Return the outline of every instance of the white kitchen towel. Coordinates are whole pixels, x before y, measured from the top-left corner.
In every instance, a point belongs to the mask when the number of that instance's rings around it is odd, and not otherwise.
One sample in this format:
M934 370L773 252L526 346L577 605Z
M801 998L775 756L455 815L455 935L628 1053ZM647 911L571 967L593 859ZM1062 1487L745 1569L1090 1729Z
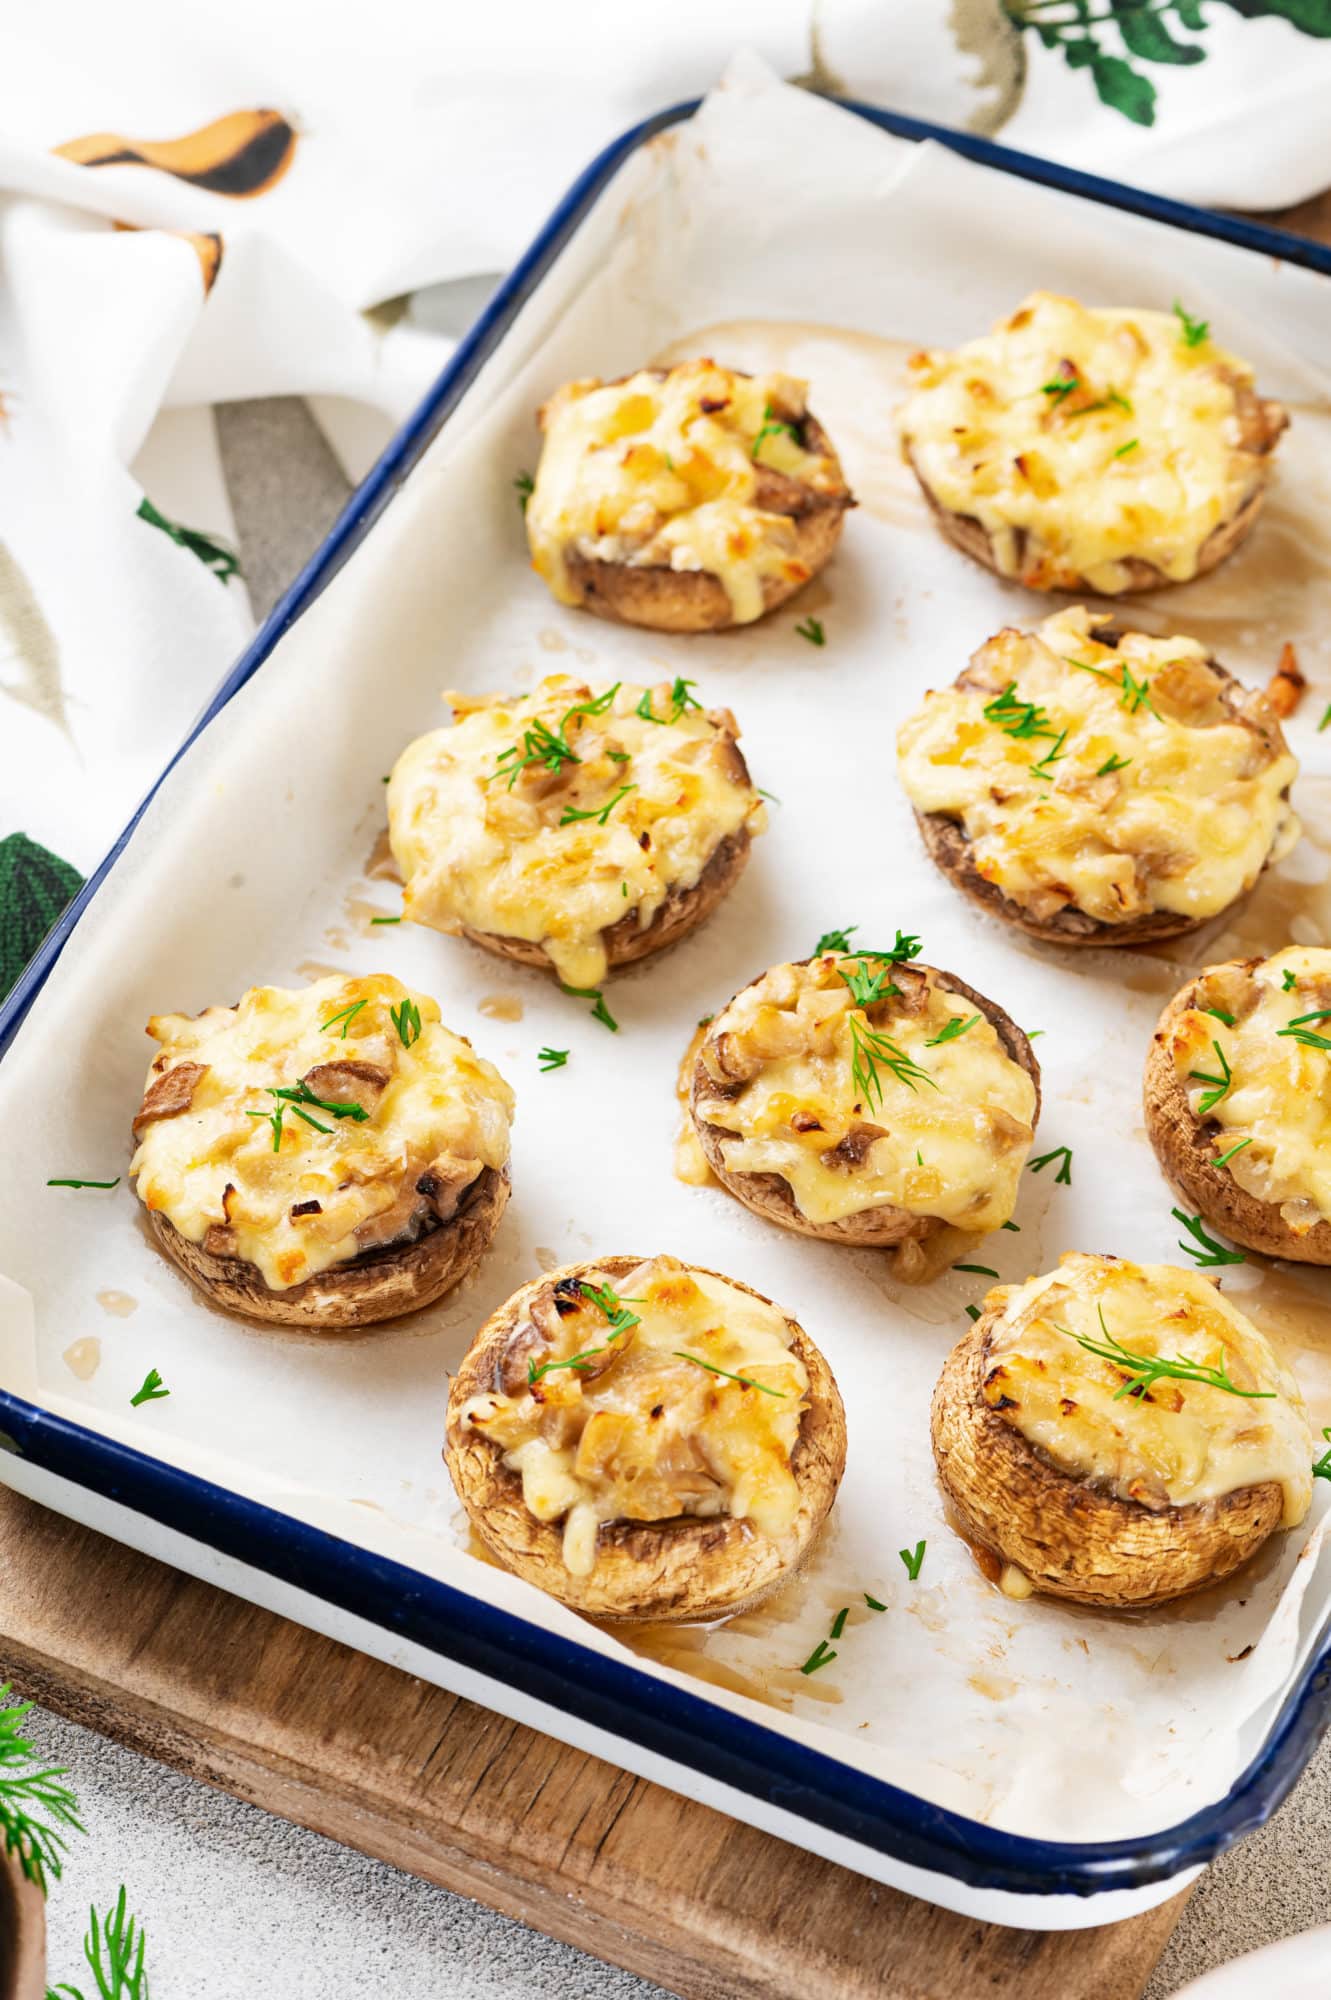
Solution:
M74 875L94 864L233 658L251 626L209 411L218 401L297 392L334 411L350 400L377 413L381 436L404 417L447 356L418 289L509 265L590 155L627 125L712 83L734 44L751 44L777 72L1200 201L1265 206L1295 201L1331 183L1331 0L847 0L679 0L666 14L623 0L493 0L488 7L401 0L369 10L336 0L233 0L222 14L168 0L47 0L0 30L7 94L0 162L0 988L9 984Z

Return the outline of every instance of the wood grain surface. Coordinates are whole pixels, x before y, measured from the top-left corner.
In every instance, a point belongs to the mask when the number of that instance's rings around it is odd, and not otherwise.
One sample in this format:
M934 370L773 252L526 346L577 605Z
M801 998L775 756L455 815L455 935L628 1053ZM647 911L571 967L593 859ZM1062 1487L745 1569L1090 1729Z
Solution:
M813 1857L147 1559L0 1487L0 1672L41 1705L251 1802L486 1904L696 2000L970 2000L1136 2000L1179 1914L1183 1896L1140 1918L1087 1932L1043 1935L993 1927L945 1913Z

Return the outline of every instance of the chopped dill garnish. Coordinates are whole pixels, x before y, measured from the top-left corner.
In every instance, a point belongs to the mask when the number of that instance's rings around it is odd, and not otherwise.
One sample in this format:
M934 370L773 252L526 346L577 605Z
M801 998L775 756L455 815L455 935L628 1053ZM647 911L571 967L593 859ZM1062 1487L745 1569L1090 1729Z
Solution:
M320 1032L327 1032L341 1022L342 1026L339 1038L345 1041L349 1027L354 1017L369 1003L363 998L350 1004L320 1024Z
M512 484L519 500L521 511L525 515L529 501L534 491L534 481L531 474L523 470L513 479Z
M1294 990L1297 984L1297 976L1290 968L1283 968L1282 973L1282 990L1286 992Z
M802 1675L810 1675L837 1658L837 1653L830 1648L826 1640L820 1640L812 1653L799 1669Z
M1233 1027L1237 1021L1235 1015L1223 1009L1211 1007L1199 1010L1219 1020L1224 1024Z
M1031 1172L1040 1172L1045 1167L1055 1161L1060 1162L1055 1178L1055 1185L1071 1185L1072 1149L1065 1144L1028 1163Z
M151 1368L139 1390L130 1398L131 1406L137 1407L147 1402L166 1398L171 1393L164 1385L157 1368Z
M1112 774L1128 766L1133 760L1129 758L1123 758L1114 753L1106 761L1095 773L1097 777Z
M866 1607L876 1612L884 1612L887 1608L886 1604L872 1597L868 1592L862 1593Z
M910 1580L914 1582L918 1579L927 1545L925 1540L921 1538L913 1552L904 1549L898 1551L900 1558L905 1566Z
M673 1352L675 1357L692 1362L712 1374L736 1383L743 1388L753 1388L774 1397L785 1398L787 1392L728 1371L705 1359L686 1351L678 1350Z
M808 618L794 627L795 632L816 647L823 647L826 642L825 630L820 620L810 615Z
M1213 1040L1211 1045L1215 1051L1220 1073L1193 1070L1188 1073L1189 1080L1196 1080L1210 1086L1199 1099L1198 1110L1203 1116L1227 1095L1232 1083L1232 1071L1217 1041Z
M830 1629L829 1637L832 1642L840 1639L844 1630L850 1607L842 1607L837 1613Z
M118 1176L109 1181L86 1180L73 1178L48 1179L46 1183L47 1187L62 1187L81 1190L86 1188L108 1190L117 1187L122 1177Z
M561 827L577 822L595 820L600 826L605 827L613 810L629 793L638 788L634 782L622 786L602 808L580 810L566 805L557 824Z
M983 1275L997 1280L999 1273L992 1268L968 1263L958 1263L952 1267L956 1271L970 1274Z
M974 1322L979 1320L982 1316L980 1309L973 1304L967 1304L964 1309L968 1317Z
M1211 1163L1214 1168L1218 1169L1226 1165L1234 1156L1252 1143L1252 1138L1250 1136L1237 1142L1223 1154L1213 1159Z
M790 423L774 418L772 403L768 402L764 408L762 425L755 438L751 451L751 458L755 463L758 459L760 448L769 435L787 434L798 447L800 442L796 428Z
M619 1024L610 1013L605 1001L602 989L598 988L580 989L572 987L560 981L561 990L570 996L593 1000L595 1004L592 1009L592 1017L600 1022L612 1032L618 1032Z
M1115 450L1112 455L1113 459L1121 459L1134 452L1139 448L1139 440L1134 438Z
M1229 1377L1224 1342L1220 1343L1221 1360L1218 1367L1192 1362L1181 1356L1171 1357L1144 1354L1127 1347L1108 1331L1101 1306L1097 1302L1097 1313L1104 1338L1102 1342L1055 1323L1061 1333L1072 1338L1083 1349L1110 1363L1127 1378L1112 1398L1119 1401L1126 1396L1146 1401L1157 1380L1164 1378L1198 1382L1247 1399L1275 1399L1277 1392L1240 1389Z
M830 952L847 955L851 950L851 938L859 926L850 925L845 927L830 930L821 934L814 948L813 956L817 957Z
M549 1071L565 1066L569 1058L569 1050L544 1047L538 1051L538 1063L541 1071Z
M390 1017L403 1047L410 1047L419 1039L422 1029L421 1019L418 1008L410 998L404 998L399 1007L390 1007Z
M980 1020L980 1014L974 1014L967 1018L952 1016L939 1035L927 1040L926 1047L932 1047L947 1043L958 1039Z
M1171 309L1180 321L1180 334L1185 346L1189 348L1197 347L1205 341L1209 334L1209 321L1199 319L1192 317L1176 299Z
M686 710L700 710L702 705L691 692L696 686L696 682L677 676L674 680L670 693L671 711L667 717L656 716L653 707L653 689L647 688L633 712L642 720L662 726L669 726L677 723Z
M1241 1252L1227 1248L1207 1234L1200 1215L1189 1217L1182 1211L1176 1208L1171 1210L1172 1216L1187 1230L1195 1242L1190 1243L1179 1240L1178 1247L1194 1258L1199 1267L1204 1268L1245 1263L1247 1257Z

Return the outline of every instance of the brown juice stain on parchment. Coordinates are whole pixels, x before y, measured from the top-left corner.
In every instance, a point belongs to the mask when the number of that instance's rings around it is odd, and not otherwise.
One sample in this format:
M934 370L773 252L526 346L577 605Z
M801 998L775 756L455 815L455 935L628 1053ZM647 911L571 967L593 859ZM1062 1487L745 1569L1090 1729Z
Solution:
M80 1381L89 1381L95 1374L101 1362L101 1341L96 1337L88 1336L75 1341L64 1351L62 1358L72 1374Z
M910 392L907 361L920 344L817 323L734 320L714 323L681 337L653 359L666 364L701 355L750 372L783 371L810 382L810 406L835 443L849 483L860 506L877 519L907 532L935 532L913 474L901 458L894 413Z
M134 1296L122 1291L108 1288L98 1291L95 1295L97 1302L109 1316L124 1318L130 1316L137 1310L139 1302Z
M353 924L358 933L364 936L374 936L384 925L375 923L376 919L400 919L401 912L349 894L344 900L343 908L348 921Z
M398 865L391 849L389 831L386 825L379 832L362 869L363 876L368 880L385 880L400 884L402 879Z
M478 1011L488 1018L512 1022L522 1021L524 1014L524 1003L518 995L508 991L498 991L482 997L477 1003Z
M313 959L306 959L296 965L295 970L300 977L312 982L328 977L344 977L346 969Z

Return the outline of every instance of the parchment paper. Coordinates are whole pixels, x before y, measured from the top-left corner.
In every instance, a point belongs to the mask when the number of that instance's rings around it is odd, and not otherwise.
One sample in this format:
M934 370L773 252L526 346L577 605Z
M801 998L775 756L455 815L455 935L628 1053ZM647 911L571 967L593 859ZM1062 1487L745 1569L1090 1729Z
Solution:
M955 1272L915 1291L892 1280L880 1256L810 1242L766 1226L722 1194L674 1178L675 1068L696 1021L773 960L804 955L828 926L856 923L867 940L917 930L929 961L962 974L1040 1036L1046 1100L1036 1151L1073 1147L1072 1186L1027 1172L1014 1233L994 1235L974 1259L1018 1280L1074 1247L1180 1262L1171 1200L1141 1130L1140 1071L1154 1019L1186 970L1231 952L1331 936L1331 739L1315 732L1331 690L1324 626L1331 503L1331 401L1313 360L1328 305L1324 281L897 142L740 62L691 126L662 135L628 164L525 309L455 419L349 565L172 776L68 948L0 1073L6 1193L0 1217L0 1379L7 1388L609 1652L629 1642L653 1672L699 1679L711 1697L938 1802L1024 1834L1104 1840L1167 1825L1222 1795L1252 1753L1331 1602L1320 1524L1281 1538L1231 1585L1162 1612L1113 1617L998 1597L944 1521L929 1450L927 1404L940 1364L987 1281ZM943 544L898 460L891 421L908 351L979 332L1037 283L1109 304L1187 302L1295 408L1274 497L1252 543L1213 578L1132 605L1147 628L1198 633L1246 680L1265 681L1288 637L1315 685L1289 731L1304 768L1295 792L1310 835L1230 927L1153 954L1055 954L976 914L926 862L892 768L897 722L994 630L1052 607L987 575ZM607 1636L475 1556L440 1458L447 1379L481 1320L541 1263L660 1249L734 1273L792 1310L828 1354L848 1405L850 1467L831 1525L808 1572L765 1609L722 1630ZM133 1194L48 1191L48 1175L122 1176L148 1056L147 1015L232 998L249 984L379 968L426 989L517 1088L513 1200L495 1248L471 1281L431 1312L362 1337L306 1338L242 1325L208 1309L150 1245ZM605 683L683 673L738 714L755 780L780 799L744 880L716 919L668 957L613 982L614 1036L543 980L424 930L369 925L398 906L396 885L364 874L385 814L381 778L406 740L443 720L437 690L521 688L556 668ZM783 613L735 634L686 640L618 629L556 606L529 571L512 479L536 459L535 405L563 379L695 352L804 374L861 501L831 570ZM1251 1260L1224 1284L1290 1353L1318 1423L1331 1422L1331 1295L1325 1278ZM833 1666L810 1678L796 1671L842 1605L852 1606ZM153 1366L172 1395L132 1411L128 1398ZM566 1069L540 1074L535 1053L546 1042L573 1051ZM810 612L826 626L822 650L794 633ZM928 1543L915 1584L896 1551Z

